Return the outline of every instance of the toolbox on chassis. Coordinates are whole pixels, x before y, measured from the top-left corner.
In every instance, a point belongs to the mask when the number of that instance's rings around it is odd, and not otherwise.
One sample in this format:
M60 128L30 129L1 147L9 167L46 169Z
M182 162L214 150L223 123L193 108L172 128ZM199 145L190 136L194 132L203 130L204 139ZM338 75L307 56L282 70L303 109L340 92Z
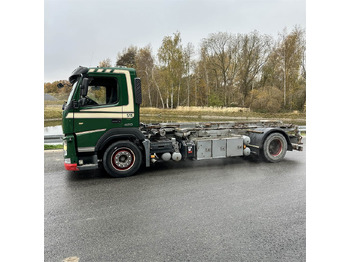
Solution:
M147 124L140 123L141 85L141 80L137 78L135 69L122 67L106 68L95 68L77 67L68 79L73 86L67 102L63 106L63 117L62 124L64 136L63 140L64 148L64 165L67 170L77 171L102 167L113 177L123 177L135 174L142 165L148 166L158 161L178 161L188 159L200 160L241 156L248 157L260 157L269 162L280 162L285 156L287 150L303 150L301 136L297 126L290 124L284 124L280 121L236 122L184 123L169 123Z

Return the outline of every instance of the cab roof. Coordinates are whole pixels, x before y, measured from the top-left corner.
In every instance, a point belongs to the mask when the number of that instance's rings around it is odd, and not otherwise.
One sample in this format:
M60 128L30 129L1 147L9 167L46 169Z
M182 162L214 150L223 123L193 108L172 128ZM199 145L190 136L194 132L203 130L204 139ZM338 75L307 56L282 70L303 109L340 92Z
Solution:
M110 67L92 67L88 68L86 67L80 66L74 70L69 78L69 82L72 84L74 84L77 80L79 76L83 74L84 75L88 73L108 73L113 74L114 72L114 70L122 70L129 71L131 75L136 75L136 70L133 68L128 68L124 66Z
M128 71L132 74L135 74L136 70L134 68L130 68L123 66L118 66L116 67L94 67L88 68L88 73L93 73L91 72L98 73L113 73L114 70L123 70Z

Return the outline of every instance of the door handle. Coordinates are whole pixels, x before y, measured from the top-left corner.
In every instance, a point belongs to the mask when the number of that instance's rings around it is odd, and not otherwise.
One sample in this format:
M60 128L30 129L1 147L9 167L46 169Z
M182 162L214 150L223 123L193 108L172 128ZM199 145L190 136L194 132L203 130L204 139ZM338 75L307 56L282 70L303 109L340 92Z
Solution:
M112 123L121 123L121 119L112 119Z

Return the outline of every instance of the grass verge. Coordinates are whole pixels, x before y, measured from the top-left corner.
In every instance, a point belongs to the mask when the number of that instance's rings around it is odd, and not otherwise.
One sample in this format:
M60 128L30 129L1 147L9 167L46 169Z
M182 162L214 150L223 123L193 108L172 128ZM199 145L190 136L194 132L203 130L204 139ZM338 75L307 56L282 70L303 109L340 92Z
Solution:
M63 149L63 145L44 145L44 150L48 150L59 149Z

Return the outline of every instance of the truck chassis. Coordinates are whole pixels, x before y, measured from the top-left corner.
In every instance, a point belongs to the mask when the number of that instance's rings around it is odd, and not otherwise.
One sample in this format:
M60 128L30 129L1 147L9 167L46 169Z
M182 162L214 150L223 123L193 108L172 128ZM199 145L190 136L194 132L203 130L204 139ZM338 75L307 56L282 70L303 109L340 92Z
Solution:
M268 162L279 162L285 157L286 151L296 150L303 151L302 138L297 125L291 124L284 124L280 121L273 121L261 120L263 121L237 122L169 123L145 124L141 123L139 129L145 138L142 142L137 140L132 142L124 141L117 143L106 150L106 152L112 152L106 154L103 161L105 169L110 175L115 177L128 176L136 171L142 163L138 158L143 158L145 166L148 167L158 161L177 161L189 159L194 160L203 160L241 156L264 160Z

